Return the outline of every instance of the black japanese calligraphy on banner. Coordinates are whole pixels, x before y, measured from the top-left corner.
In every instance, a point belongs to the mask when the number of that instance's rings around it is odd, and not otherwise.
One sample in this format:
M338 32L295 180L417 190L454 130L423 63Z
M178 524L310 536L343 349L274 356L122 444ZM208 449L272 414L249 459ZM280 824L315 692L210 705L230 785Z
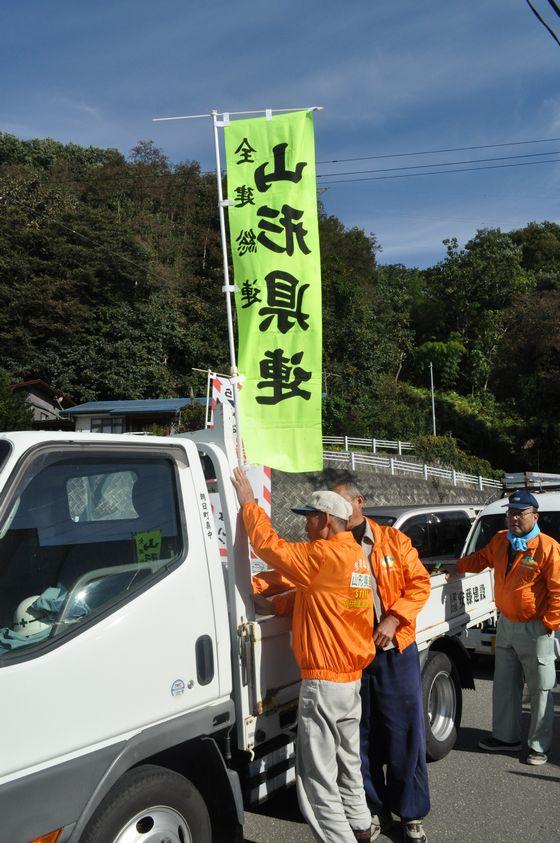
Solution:
M322 469L321 410L321 288L313 127L312 112L296 112L267 119L236 120L225 127L230 234L236 285L236 303L239 337L238 366L244 382L239 397L243 439L248 460L288 471L310 471Z

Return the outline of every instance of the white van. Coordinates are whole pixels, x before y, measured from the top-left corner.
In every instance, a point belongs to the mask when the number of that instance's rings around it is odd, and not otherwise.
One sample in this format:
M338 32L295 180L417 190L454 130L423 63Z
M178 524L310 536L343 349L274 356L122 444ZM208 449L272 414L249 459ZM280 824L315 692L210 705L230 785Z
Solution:
M560 475L530 472L505 474L503 494L501 498L485 506L479 513L467 537L461 556L466 556L484 547L498 530L506 529L505 516L507 504L507 495L519 488L527 488L539 501L539 528L560 543ZM493 655L495 648L495 639L496 627L493 621L489 620L477 627L465 629L462 636L463 643L470 655L481 654ZM560 634L556 632L556 657L560 660Z

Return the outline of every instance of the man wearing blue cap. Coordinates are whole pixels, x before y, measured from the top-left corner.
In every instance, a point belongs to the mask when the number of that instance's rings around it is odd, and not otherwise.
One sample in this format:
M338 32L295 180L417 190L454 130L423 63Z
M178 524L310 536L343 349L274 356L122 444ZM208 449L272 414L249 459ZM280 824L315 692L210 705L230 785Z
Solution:
M556 681L554 645L554 632L560 625L560 545L552 538L540 532L538 525L538 501L530 492L521 488L510 495L507 505L506 521L508 529L497 533L484 548L460 560L457 565L457 572L481 572L486 566L494 569L496 605L500 613L497 627L493 692L493 734L479 742L479 747L486 751L515 751L521 749L522 693L525 681L530 695L531 714L526 762L532 765L545 764L551 746L554 717L553 689Z

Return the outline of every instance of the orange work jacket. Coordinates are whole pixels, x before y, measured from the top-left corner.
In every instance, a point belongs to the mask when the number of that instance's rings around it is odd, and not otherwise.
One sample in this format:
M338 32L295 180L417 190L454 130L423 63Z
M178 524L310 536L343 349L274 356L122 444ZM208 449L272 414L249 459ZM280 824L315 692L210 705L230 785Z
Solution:
M430 577L428 572L421 562L408 537L402 532L390 526L383 526L368 518L374 539L374 544L370 554L370 561L385 615L390 614L400 620L395 635L397 647L401 652L416 639L416 618L428 599L431 588Z
M431 588L430 575L420 560L408 537L400 531L388 526L381 526L371 519L367 519L374 538L374 544L368 555L372 570L377 582L377 586L385 615L393 614L399 621L395 636L396 647L401 652L416 639L416 618L428 599ZM294 583L276 571L260 573L253 578L253 591L264 596L278 595L273 598L274 612L279 615L290 615L293 605L294 593L282 593L293 587Z
M499 531L484 548L459 560L457 564L457 572L479 572L488 567L494 569L495 602L498 609L511 622L523 622L540 619L547 628L554 631L560 627L560 544L550 537L542 533L527 542L527 550L518 552L515 557L510 571L506 574L508 560L509 542L506 531Z
M351 532L339 533L329 539L310 542L287 542L277 535L264 511L255 502L243 505L243 517L249 538L256 554L283 577L276 577L278 584L285 578L286 588L296 587L293 606L292 641L295 656L304 679L322 679L337 682L349 682L360 678L362 669L370 663L375 653L373 641L373 605L367 563Z

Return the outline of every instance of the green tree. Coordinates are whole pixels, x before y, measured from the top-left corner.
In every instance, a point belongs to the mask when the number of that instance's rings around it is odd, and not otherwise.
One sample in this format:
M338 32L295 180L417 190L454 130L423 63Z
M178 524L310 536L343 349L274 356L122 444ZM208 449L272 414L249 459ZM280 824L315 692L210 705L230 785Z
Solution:
M33 420L33 414L31 409L22 396L12 391L10 384L10 379L8 375L4 370L0 369L0 430L4 431L25 430L31 429Z
M497 357L499 347L506 330L507 311L513 301L534 285L534 279L522 267L522 249L512 241L511 237L497 229L482 229L460 250L455 239L444 240L448 253L444 260L426 272L426 295L423 303L425 332L428 325L430 334L420 338L424 341L436 340L446 341L450 333L454 332L467 351L463 375L463 388L469 389L475 394L486 391Z
M429 363L433 364L435 382L439 388L447 391L456 387L460 377L462 360L466 352L465 346L458 338L458 334L452 333L446 342L430 341L423 344L413 350L409 369L416 384L425 385L428 380Z
M560 290L549 290L527 296L517 302L510 312L506 331L500 350L500 363L493 382L493 387L498 397L513 406L524 422L518 438L520 455L535 470L560 471L560 423L559 419L560 397Z

